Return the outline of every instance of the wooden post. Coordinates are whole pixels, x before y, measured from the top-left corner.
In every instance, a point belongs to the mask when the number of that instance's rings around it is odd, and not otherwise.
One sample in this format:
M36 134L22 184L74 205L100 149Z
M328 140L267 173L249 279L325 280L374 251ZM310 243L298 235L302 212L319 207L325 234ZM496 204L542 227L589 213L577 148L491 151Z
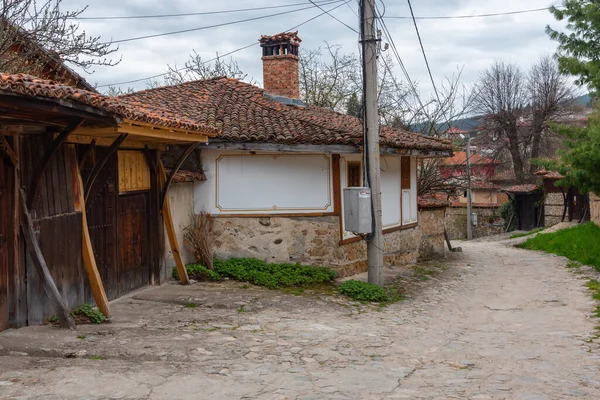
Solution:
M23 189L20 189L20 202L22 210L21 226L26 244L27 250L31 257L33 265L36 269L43 287L51 303L56 311L61 326L76 330L76 325L63 300L49 271L37 239L35 235L32 220L26 205L27 198Z
M80 169L78 164L74 145L70 144L68 148L72 162L72 169L74 184L74 199L75 211L81 211L82 215L82 254L84 263L93 295L98 309L108 318L112 317L106 293L97 266L92 246L87 220L83 183Z
M162 210L164 222L172 253L180 279L181 285L186 285L190 284L189 279L179 248L170 208L170 201L167 193L164 200L164 204ZM159 159L159 178L161 187L165 186L167 179L166 171L162 162Z

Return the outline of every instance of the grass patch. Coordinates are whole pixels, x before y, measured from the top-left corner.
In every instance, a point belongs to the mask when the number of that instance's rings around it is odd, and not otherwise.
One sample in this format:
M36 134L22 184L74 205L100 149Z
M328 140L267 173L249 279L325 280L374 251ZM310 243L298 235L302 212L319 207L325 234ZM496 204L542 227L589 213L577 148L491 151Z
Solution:
M289 287L299 287L319 283L332 281L336 276L336 272L327 268L307 266L306 265L286 263L267 263L260 260L248 258L234 258L227 260L214 260L215 271L221 276L230 278L239 281L267 287L271 289L275 289Z
M218 273L202 265L198 264L187 264L186 268L189 278L194 280L203 282L206 281L218 281L223 280L223 277ZM173 267L172 276L175 280L179 280L180 278L176 267Z
M78 324L86 323L97 324L101 324L108 321L107 319L97 307L90 306L92 305L85 303L79 306L72 311L71 314L74 318Z
M86 339L86 335L78 335L77 338L82 340Z
M533 250L539 250L567 257L571 260L580 262L580 263L593 266L596 270L600 271L600 227L591 222L581 225L547 234L540 234L535 237L529 239L520 246L523 248Z
M388 293L382 288L376 285L355 280L348 280L339 286L340 293L358 301L377 302L388 302L392 300Z
M596 280L592 280L585 284L592 292L592 297L596 300L600 300L600 283Z
M90 356L89 359L94 360L104 360L105 358L103 356L95 354L95 355Z
M510 239L513 239L527 236L532 235L539 232L543 231L546 228L544 227L540 227L528 232L518 234L514 234L510 236Z
M197 304L195 303L188 303L183 306L186 308L196 308L197 306Z
M436 271L435 271L421 266L418 266L414 267L414 276L418 279L425 281L430 280L433 275L434 275Z

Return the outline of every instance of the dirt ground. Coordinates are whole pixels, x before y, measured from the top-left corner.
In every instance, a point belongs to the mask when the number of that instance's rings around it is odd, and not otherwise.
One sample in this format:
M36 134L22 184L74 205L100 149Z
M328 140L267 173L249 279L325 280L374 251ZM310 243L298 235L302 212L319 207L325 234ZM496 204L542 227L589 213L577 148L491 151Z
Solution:
M600 322L591 314L596 305L585 287L585 277L566 268L564 258L512 248L500 242L462 242L463 253L452 253L446 262L400 270L405 300L382 308L349 301L324 289L284 293L231 282L187 286L171 285L148 289L112 303L114 318L111 324L81 326L75 333L47 325L6 331L0 334L0 399L429 399L600 399L600 347L596 336Z

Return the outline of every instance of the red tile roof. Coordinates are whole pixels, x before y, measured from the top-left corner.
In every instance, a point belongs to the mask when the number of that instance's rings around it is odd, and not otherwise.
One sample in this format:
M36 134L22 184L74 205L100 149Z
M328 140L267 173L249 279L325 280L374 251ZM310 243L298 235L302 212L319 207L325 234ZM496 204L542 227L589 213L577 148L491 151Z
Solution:
M500 163L497 160L477 154L471 154L470 159L472 165L491 165ZM447 165L455 166L460 165L458 166L466 165L466 152L455 152L453 157L445 159L444 162Z
M428 194L418 195L418 208L442 208L446 207L450 205L447 194L443 193L426 193Z
M468 131L463 130L458 127L451 127L445 131L445 133L450 134L460 135L461 134L465 135L468 134Z
M523 184L521 185L517 185L505 190L506 192L513 193L524 193L522 194L530 193L534 192L540 188L535 184Z
M199 172L187 170L182 170L180 169L175 175L173 179L173 183L195 182L200 181L205 181L208 179L203 172ZM167 174L169 174L172 172L168 169Z
M477 190L482 190L480 191L487 190L492 191L501 190L500 186L494 184L490 182L481 180L475 180L471 182L471 185L472 189Z
M123 118L143 123L193 131L198 131L208 134L217 134L217 129L188 119L184 117L176 118L157 109L153 110L136 104L131 104L125 99L106 96L93 92L23 74L12 74L0 73L0 94L5 93L18 94L34 98L44 98L56 100L68 100L91 106L110 113L116 114Z
M514 172L514 170L508 170L500 172L499 172L495 174L491 180L494 181L509 181L516 180L516 176Z
M536 172L535 171L535 175L541 176L545 179L558 180L566 178L561 174L555 171L549 171L545 169L543 169Z
M247 141L288 144L342 144L361 145L363 141L362 122L357 118L322 108L311 106L302 107L283 104L263 95L264 91L260 88L237 80L224 77L210 79L151 89L118 97L128 101L128 103L167 114L184 117L203 125L207 125L223 131L216 137L228 141ZM380 135L381 139L381 146L402 149L415 149L451 152L452 148L449 142L388 127L382 127Z
M292 43L298 44L303 41L298 37L298 31L293 32L283 32L279 34L270 36L268 35L261 35L261 38L259 40L260 43L275 42L281 42L288 41Z

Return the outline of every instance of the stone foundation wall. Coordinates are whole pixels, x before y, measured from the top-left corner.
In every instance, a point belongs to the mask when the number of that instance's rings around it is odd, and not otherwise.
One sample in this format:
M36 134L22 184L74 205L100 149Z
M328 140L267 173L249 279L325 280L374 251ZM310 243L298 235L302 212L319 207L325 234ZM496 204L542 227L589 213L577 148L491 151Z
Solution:
M473 213L477 213L477 225L472 228L473 238L495 235L503 233L503 227L504 221L501 217L499 207L483 207L473 206ZM467 210L466 206L452 206L447 209L445 221L445 226L450 239L454 240L459 239L466 239L467 235Z
M600 198L597 194L590 193L590 214L591 220L595 223L600 226Z
M419 251L419 260L427 260L445 257L446 245L444 235L446 208L425 208L419 210L419 225L421 236Z
M311 265L325 266L336 270L341 277L353 275L367 270L367 247L365 241L361 240L340 245L340 233L339 216L311 217L283 217L274 216L261 218L245 217L216 217L213 230L216 241L216 258L251 257L271 262L298 262ZM399 265L415 263L420 259L443 256L444 252L443 241L443 210L428 210L420 213L424 229L418 226L384 234L384 264L389 265Z
M544 212L545 212L544 218L545 226L549 227L557 224L561 222L564 209L564 199L562 193L547 193L546 195Z

